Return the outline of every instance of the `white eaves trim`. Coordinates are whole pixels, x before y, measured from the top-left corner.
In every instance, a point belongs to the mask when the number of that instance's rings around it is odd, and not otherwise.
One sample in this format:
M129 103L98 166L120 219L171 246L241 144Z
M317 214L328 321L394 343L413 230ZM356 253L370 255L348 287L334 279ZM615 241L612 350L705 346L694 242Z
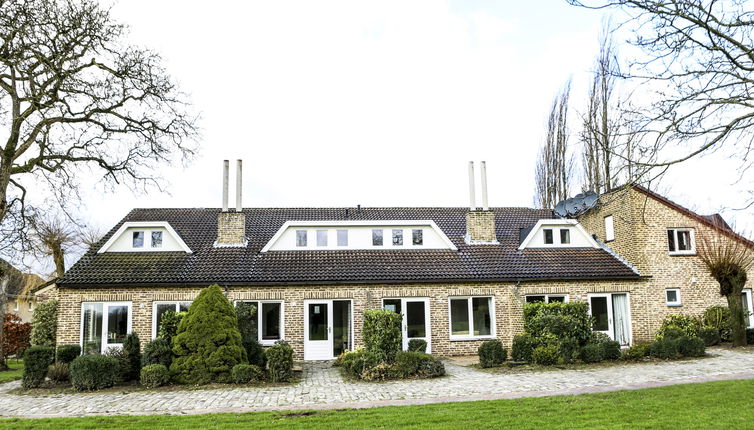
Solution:
M377 227L384 226L429 226L441 239L448 249L457 250L457 248L447 236L433 220L340 220L326 221L319 220L315 221L286 221L267 243L260 252L268 252L271 248L290 227L337 227L360 226L373 226Z
M540 219L535 225L528 234L519 247L518 250L526 249L535 237L538 231L539 231L546 226L572 226L585 238L592 248L602 248L577 220L569 219ZM573 246L551 245L544 247L536 247L540 249L548 249L552 248L556 249L561 248L576 248Z
M174 239L182 250L187 253L191 254L192 251L167 221L130 221L124 223L108 240L97 252L98 254L107 252L112 246L122 235L128 228L164 228ZM146 251L142 249L138 249L134 250L130 250L117 251L120 252L157 252L155 251Z

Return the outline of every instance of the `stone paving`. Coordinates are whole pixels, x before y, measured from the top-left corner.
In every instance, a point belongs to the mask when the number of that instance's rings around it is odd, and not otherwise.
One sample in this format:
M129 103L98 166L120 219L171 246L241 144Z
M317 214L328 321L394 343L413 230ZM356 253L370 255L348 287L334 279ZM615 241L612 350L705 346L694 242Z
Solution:
M675 362L641 363L583 370L556 370L536 373L494 374L458 365L446 360L447 377L436 379L370 383L346 381L330 363L305 363L302 381L296 384L274 387L251 387L198 390L54 394L48 395L18 395L7 392L19 386L18 381L0 385L0 417L35 417L130 414L185 414L219 412L234 412L291 409L314 409L381 406L569 394L629 389L713 380L754 378L754 351L734 351L722 349L711 349L709 358Z

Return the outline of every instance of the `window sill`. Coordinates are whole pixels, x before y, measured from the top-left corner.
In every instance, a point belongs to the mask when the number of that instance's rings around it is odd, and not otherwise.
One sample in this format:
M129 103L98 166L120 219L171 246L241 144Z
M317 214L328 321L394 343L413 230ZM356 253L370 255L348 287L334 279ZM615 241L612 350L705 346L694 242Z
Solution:
M665 304L669 307L682 307L683 305L679 303L667 303Z
M697 255L695 251L686 251L682 252L669 252L668 256L695 256Z
M265 347L274 346L276 342L280 341L280 339L276 339L278 340L260 340L259 343L260 345Z
M489 335L485 336L451 336L449 340L452 341L465 341L486 340L491 340L496 339L496 337L492 335Z

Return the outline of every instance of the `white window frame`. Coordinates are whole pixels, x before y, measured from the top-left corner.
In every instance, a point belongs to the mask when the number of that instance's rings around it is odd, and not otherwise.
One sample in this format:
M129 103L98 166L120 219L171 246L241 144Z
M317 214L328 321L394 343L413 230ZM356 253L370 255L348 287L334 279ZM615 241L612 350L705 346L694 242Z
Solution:
M666 243L666 247L670 256L683 255L696 255L695 236L693 228L672 227L674 228L667 228L665 238ZM689 237L691 248L690 250L686 250L678 251L678 232L682 232L680 231L689 232ZM667 242L667 231L673 231L676 251L669 251L669 245Z
M295 232L296 247L303 248L308 247L308 230L304 229L296 229ZM298 241L299 237L299 233L303 233L303 244L299 245Z
M151 323L152 331L152 339L156 338L158 333L157 320L157 305L174 304L174 310L176 313L180 312L180 303L192 303L194 300L168 300L166 301L153 301L152 308L152 325Z
M526 301L526 298L532 296L544 296L545 298L545 303L550 303L550 296L563 297L564 297L564 303L568 303L570 299L568 294L555 293L549 294L551 293L544 294L530 293L532 294L528 294L524 295L524 303L530 303Z
M126 333L128 334L132 333L133 317L133 302L129 301L85 301L80 303L80 329L79 344L83 352L85 348L83 336L84 328L84 307L88 304L102 304L103 311L102 316L102 337L100 347L100 354L104 354L109 348L122 348L122 344L113 344L108 346L106 338L108 332L107 315L106 309L110 306L127 306L127 328Z
M604 217L605 240L605 242L610 242L615 240L614 218L613 215L608 215Z
M555 229L551 227L547 227L542 229L542 236L543 244L546 245L555 245ZM547 241L547 233L549 230L551 237L551 241L549 244Z
M319 247L327 247L329 242L329 230L325 229L317 229L316 231L315 229L316 241L316 246ZM320 243L320 239L322 236L324 239L324 243ZM324 235L323 236L319 233L324 233Z
M145 248L149 248L147 246L147 231L143 230L133 230L131 233L131 248L136 250L140 250ZM141 233L142 237L142 242L141 246L135 246L134 243L135 238L135 234L139 234L137 233Z
M682 306L681 291L679 288L668 288L664 290L665 292L665 301L667 306L672 307L678 307ZM675 291L677 300L675 301L669 301L668 298L667 293L670 291Z
M160 249L163 247L164 239L164 232L160 230L151 230L149 231L150 241L150 248L153 249ZM155 246L154 237L154 233L159 233L160 239L160 241L159 246Z
M349 242L349 230L347 229L336 229L336 245L340 247L347 247ZM343 235L344 239L344 243L341 243L341 235Z
M285 302L282 300L265 300L246 299L242 300L235 300L234 305L241 302L246 303L258 303L256 316L257 320L257 330L258 342L263 346L273 346L277 341L285 339ZM262 314L261 309L264 303L275 303L280 304L280 321L279 325L280 329L280 339L262 339L262 323L261 316Z
M558 236L559 244L564 245L569 245L571 241L570 234L570 229L568 228L559 228L558 231ZM567 242L563 242L563 233L565 230L568 241Z
M495 297L490 295L477 295L472 296L449 296L447 305L448 307L448 319L449 337L451 341L480 340L495 339L496 337ZM473 310L472 299L475 298L490 298L490 305L491 331L490 335L473 335L474 331L473 320ZM452 331L452 327L451 300L462 300L467 299L469 324L469 335L454 335Z
M746 297L746 301L745 305L749 313L749 318L748 318L751 323L747 328L751 329L754 328L754 307L752 301L752 289L745 289L741 291Z
M18 298L15 300L14 311L17 312L20 310L20 298Z

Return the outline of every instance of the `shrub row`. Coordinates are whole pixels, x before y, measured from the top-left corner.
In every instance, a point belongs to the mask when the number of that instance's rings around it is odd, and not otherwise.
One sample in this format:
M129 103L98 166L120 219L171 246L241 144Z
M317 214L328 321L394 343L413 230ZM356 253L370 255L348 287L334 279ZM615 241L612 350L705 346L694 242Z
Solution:
M393 379L420 378L431 378L445 375L445 366L437 357L418 351L399 351L395 356L394 363L388 363L379 355L365 349L358 349L354 351L347 351L339 356L336 365L341 366L345 373L354 378L370 381Z

